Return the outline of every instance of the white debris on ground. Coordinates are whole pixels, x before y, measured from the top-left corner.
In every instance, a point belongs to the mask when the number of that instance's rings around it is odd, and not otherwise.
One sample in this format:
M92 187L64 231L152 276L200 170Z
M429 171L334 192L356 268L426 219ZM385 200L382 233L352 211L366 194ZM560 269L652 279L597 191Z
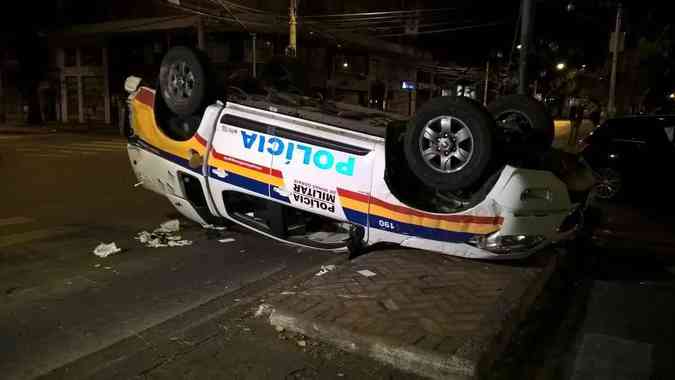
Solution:
M156 229L152 232L144 231L139 232L134 238L147 247L154 248L188 246L193 244L193 242L189 240L184 240L181 236L176 234L180 231L180 224L178 220L174 219L163 223Z
M334 265L322 265L321 268L321 270L314 275L316 276L321 276L335 269L337 267Z
M106 244L107 243L102 243L97 246L94 250L93 253L97 256L103 258L121 251L121 249L117 247L115 242L113 242Z
M218 226L211 224L206 224L201 226L205 229L207 229L221 231L227 230L227 227L225 226Z
M171 233L178 232L180 229L180 224L179 220L175 219L173 219L160 224L160 227L153 232Z
M264 304L260 304L254 313L254 317L258 318L262 316L268 316L274 311L273 307L269 304L263 303Z
M228 243L233 242L236 240L233 238L225 238L217 240L221 243Z
M377 274L371 271L366 269L367 270L360 270L356 272L366 277L371 277L376 275Z

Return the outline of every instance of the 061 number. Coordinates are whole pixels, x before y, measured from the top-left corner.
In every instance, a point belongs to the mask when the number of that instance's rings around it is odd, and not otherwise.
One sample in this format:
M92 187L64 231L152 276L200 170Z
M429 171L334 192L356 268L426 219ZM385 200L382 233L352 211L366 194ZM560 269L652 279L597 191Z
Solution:
M386 229L395 230L396 228L395 224L392 222L383 220L379 220L378 222L379 226Z

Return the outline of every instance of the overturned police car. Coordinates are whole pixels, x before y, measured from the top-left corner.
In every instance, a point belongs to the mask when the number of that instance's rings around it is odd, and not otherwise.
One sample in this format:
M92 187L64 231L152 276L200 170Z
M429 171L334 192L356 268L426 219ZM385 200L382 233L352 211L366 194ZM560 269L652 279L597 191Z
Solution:
M550 244L573 236L579 227L590 183L578 180L588 169L576 158L561 166L540 164L548 156L554 127L550 118L535 101L524 97L507 97L487 109L471 99L460 97L437 97L425 104L412 118L269 88L253 91L214 79L204 55L186 47L175 47L164 57L155 89L133 76L127 79L132 130L129 137L128 152L132 167L142 186L163 195L185 216L201 224L235 223L282 242L318 249L357 252L378 243L389 243L469 258L496 259L525 257Z

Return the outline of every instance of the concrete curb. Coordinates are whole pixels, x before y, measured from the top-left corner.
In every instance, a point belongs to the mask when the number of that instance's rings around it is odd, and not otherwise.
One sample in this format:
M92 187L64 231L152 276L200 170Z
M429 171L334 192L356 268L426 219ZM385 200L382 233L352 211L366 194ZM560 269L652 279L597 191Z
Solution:
M363 331L355 332L338 325L313 320L285 310L283 306L277 307L270 317L270 323L315 339L328 342L346 351L368 356L391 365L399 369L434 379L474 379L484 377L507 346L519 323L524 319L534 302L557 267L559 261L557 252L544 253L535 259L538 269L524 273L524 278L513 282L503 293L497 302L485 316L481 325L480 333L464 340L454 354L448 356L429 350L401 343L379 336L369 335Z

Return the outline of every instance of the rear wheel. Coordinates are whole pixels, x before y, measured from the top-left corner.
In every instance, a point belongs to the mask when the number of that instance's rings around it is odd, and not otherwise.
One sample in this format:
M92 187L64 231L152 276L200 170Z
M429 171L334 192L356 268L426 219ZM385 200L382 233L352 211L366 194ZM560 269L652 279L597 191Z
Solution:
M433 99L422 107L409 123L404 143L404 151L410 168L417 177L428 186L441 191L451 191L464 189L473 185L484 176L492 155L494 122L488 113L475 101L462 97L442 97Z
M164 57L161 64L159 78L159 89L162 97L168 109L177 116L190 116L204 109L209 99L211 91L208 76L208 63L203 53L186 47L179 46L170 49Z
M596 183L595 188L595 196L600 199L607 200L614 200L618 198L622 188L622 180L621 175L617 170L610 168L602 168L595 170Z
M524 95L508 95L500 98L488 105L488 109L493 116L497 125L496 138L501 151L505 153L507 158L511 158L515 155L521 156L530 155L547 151L551 147L554 136L554 127L553 120L543 104L534 99Z

